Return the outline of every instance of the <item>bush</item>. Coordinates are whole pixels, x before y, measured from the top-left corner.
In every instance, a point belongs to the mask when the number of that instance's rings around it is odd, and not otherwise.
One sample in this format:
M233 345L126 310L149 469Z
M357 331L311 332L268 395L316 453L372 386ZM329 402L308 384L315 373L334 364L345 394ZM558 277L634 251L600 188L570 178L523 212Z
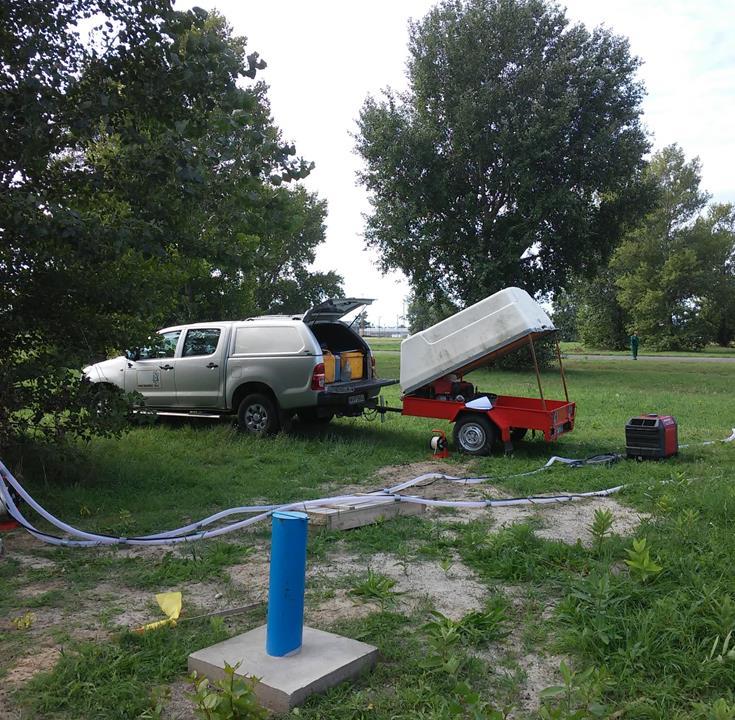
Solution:
M523 346L492 362L490 366L497 369L514 371L519 370L532 370L534 367L533 358L528 344ZM555 367L554 366L557 360L556 345L556 338L552 336L548 336L534 342L534 346L537 363L540 369Z

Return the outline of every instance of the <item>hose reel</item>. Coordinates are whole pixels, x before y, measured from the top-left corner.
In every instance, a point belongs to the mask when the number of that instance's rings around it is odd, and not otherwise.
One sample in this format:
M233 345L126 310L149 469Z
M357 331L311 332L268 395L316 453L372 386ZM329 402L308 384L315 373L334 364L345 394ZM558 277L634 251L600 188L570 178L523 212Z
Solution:
M435 458L448 458L450 453L449 452L448 442L444 431L443 430L431 430L434 434L430 441L430 447Z

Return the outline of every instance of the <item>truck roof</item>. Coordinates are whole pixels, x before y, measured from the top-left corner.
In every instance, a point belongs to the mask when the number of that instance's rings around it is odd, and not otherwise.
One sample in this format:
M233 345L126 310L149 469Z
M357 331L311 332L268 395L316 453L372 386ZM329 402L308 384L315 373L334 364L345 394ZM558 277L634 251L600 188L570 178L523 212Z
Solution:
M214 325L225 326L246 322L263 321L280 321L286 323L301 321L307 323L330 321L336 321L360 307L371 304L374 300L365 298L331 298L314 306L302 314L278 314L254 316L239 320L213 321L194 323L183 323L160 329L159 333L171 331L182 328L208 328Z

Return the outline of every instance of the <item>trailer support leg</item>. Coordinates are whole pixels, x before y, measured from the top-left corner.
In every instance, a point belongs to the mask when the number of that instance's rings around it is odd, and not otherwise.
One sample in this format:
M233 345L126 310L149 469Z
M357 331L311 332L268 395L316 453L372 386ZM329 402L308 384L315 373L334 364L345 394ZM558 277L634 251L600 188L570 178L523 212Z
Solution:
M558 359L561 377L566 401L569 402L569 396L566 381L562 360L559 342L557 337L555 343L556 347L557 359Z
M545 413L547 408L543 393L541 378L538 364L532 335L528 335L531 354L533 360L537 381L542 407Z

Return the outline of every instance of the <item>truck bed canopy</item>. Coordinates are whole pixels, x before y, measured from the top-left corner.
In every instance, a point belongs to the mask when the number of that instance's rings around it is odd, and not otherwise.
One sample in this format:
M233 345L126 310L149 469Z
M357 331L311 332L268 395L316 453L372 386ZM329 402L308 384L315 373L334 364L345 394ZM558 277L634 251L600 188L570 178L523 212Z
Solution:
M408 394L448 374L462 375L508 353L533 339L552 333L556 330L551 320L538 303L534 301L528 293L520 288L512 287L500 291L419 333L414 334L401 343L400 385L404 394Z

